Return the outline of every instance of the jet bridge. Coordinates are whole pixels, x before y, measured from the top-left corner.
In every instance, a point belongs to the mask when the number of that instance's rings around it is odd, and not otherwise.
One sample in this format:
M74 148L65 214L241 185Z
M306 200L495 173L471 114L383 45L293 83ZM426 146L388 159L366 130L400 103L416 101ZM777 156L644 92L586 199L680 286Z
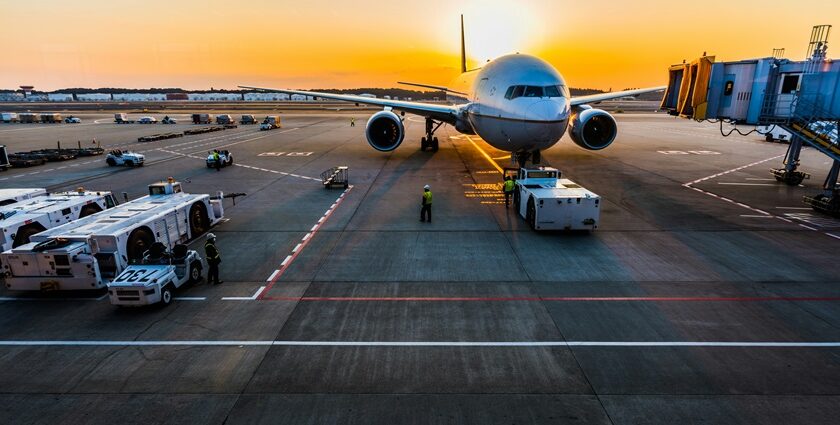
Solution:
M825 181L822 194L805 197L804 202L817 210L840 216L840 188L837 183L840 172L840 141L837 136L840 125L840 61L827 58L828 38L831 26L824 25L813 28L807 51L812 55L804 61L792 61L779 56L730 62L715 62L715 56L703 56L690 62L669 67L669 83L660 107L673 115L700 121L719 122L724 137L736 132L742 136L758 130L759 126L777 126L793 134L781 168L772 171L777 180L792 185L797 185L810 175L799 170L799 157L803 143L811 146L831 158L833 163ZM738 125L756 127L747 133L737 129ZM734 126L728 132L724 132L723 124Z

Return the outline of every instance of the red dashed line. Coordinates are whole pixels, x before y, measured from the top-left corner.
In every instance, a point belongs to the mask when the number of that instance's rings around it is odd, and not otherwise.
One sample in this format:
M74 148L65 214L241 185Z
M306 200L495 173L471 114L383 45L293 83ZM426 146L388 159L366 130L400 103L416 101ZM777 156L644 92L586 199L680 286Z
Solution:
M258 300L271 299L265 296L279 279L312 239L312 238L335 211L344 199L345 195L354 187L351 185L341 194L334 204L330 207L313 227L310 232L303 237L300 243L296 245L291 254L284 259L279 269L274 271L267 281L268 283L265 289L256 299Z

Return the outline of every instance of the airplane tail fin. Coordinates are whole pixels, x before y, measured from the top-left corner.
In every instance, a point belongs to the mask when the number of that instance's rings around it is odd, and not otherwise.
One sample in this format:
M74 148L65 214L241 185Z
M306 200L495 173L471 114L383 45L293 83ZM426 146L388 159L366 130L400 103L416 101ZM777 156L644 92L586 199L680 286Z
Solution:
M461 16L461 72L463 73L467 72L466 59L465 45L464 38L464 28L463 13Z

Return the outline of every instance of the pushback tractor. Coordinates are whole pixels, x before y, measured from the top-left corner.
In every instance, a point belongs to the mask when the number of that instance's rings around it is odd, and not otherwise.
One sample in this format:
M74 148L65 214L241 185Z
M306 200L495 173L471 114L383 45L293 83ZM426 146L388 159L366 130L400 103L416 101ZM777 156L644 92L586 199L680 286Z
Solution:
M507 169L505 174L511 175L511 170L515 172L515 187L513 197L513 203L518 213L529 225L533 230L594 230L598 226L600 214L600 197L570 180L560 178L560 171L555 168L539 166L534 168Z
M148 249L156 242L162 242L167 250L198 237L223 218L222 195L212 198L206 194L188 194L183 192L180 183L170 180L150 185L148 195L118 206L110 210L41 232L31 237L31 242L0 254L7 288L14 290L75 290L103 288L133 262L141 260Z

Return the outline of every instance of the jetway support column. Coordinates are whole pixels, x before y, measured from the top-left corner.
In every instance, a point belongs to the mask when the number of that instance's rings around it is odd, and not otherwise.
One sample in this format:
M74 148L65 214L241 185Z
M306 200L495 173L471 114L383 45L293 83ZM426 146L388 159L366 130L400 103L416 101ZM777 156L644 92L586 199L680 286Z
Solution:
M834 160L831 168L827 176L823 185L823 192L815 196L804 196L802 200L816 210L836 217L840 217L840 190L837 185L838 179L840 175L840 160Z
M789 185L795 186L800 184L805 179L810 178L809 174L797 170L800 162L799 159L802 147L803 141L796 133L793 133L787 152L783 161L784 168L771 170L777 181L784 182Z

